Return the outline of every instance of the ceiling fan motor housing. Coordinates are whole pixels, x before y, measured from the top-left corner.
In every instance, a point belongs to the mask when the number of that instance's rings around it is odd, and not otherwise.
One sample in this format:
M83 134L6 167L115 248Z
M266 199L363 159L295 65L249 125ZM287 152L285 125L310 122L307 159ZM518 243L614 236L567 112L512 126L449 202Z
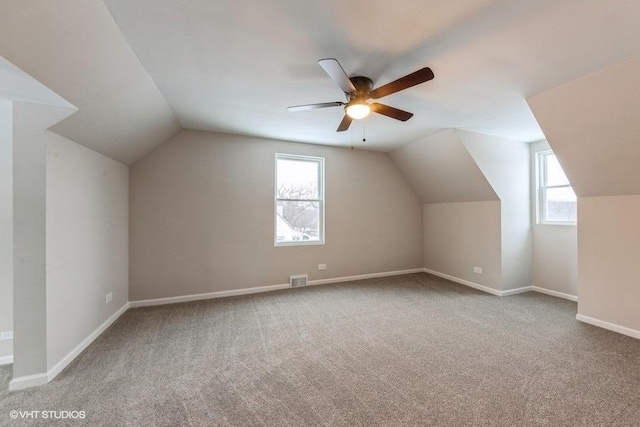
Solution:
M370 78L362 76L357 76L349 78L350 80L356 88L356 92L346 94L349 102L356 99L364 101L368 98L368 93L372 90L373 86L373 82Z

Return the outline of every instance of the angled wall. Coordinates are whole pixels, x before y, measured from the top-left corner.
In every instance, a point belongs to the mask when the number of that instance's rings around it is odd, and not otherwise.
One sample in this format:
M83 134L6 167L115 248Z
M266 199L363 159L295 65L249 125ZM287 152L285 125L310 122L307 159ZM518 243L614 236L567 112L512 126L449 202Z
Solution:
M397 167L403 172L423 203L424 267L430 271L475 283L499 291L502 283L500 199L454 130L447 130L406 145L390 154ZM474 266L483 268L483 274L474 273Z
M425 266L428 270L488 287L498 292L530 285L530 261L531 257L529 195L529 152L526 144L471 132L455 130L447 130L404 146L390 155L424 202L423 215ZM482 268L482 273L475 272L475 267Z
M423 203L440 203L486 201L500 201L498 196L468 151L463 144L455 130L446 130L406 145L391 153L392 158L406 177L416 192L420 197Z
M0 55L80 109L75 114L53 126L52 130L70 139L117 160L129 164L139 159L180 129L180 125L157 86L129 44L103 1L65 0L31 3L7 0L1 3L0 22Z
M531 232L530 199L529 191L530 185L529 147L526 143L457 129L457 134L494 190L501 200L501 232L502 290L515 289L531 285Z
M553 150L556 154L578 197L628 195L640 194L640 115L640 86L637 81L640 70L640 56L527 99L529 105Z
M528 103L578 195L578 290L579 294L578 319L635 336L640 338L640 273L636 267L640 258L640 228L637 220L640 216L640 90L637 77L640 73L640 57L613 66L528 99Z
M5 303L7 281L13 293L12 309L14 337L13 344L13 378L10 384L12 390L43 384L52 379L76 356L126 307L128 287L128 167L49 131L52 126L76 112L76 108L10 62L0 58L0 95L10 99L10 104L0 103L0 114L9 115L10 127L0 125L0 163L5 165L8 160L11 166L0 168L0 193L5 200L0 200L0 220L3 224L1 245L2 261L8 256L12 265L0 264L0 305ZM106 304L105 298L107 292L113 292L113 302ZM0 321L3 332L6 312L2 310ZM7 206L11 211L7 223ZM6 192L12 200L6 202Z

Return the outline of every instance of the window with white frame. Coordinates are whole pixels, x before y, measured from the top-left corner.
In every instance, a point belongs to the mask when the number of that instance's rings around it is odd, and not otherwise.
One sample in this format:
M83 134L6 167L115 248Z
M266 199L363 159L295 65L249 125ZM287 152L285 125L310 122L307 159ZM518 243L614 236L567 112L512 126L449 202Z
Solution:
M552 151L544 151L538 153L536 158L537 168L537 176L538 192L537 196L538 212L538 223L545 224L575 224L577 220L577 198L569 182L556 157Z
M283 154L276 154L275 205L275 246L318 244L324 244L324 158Z

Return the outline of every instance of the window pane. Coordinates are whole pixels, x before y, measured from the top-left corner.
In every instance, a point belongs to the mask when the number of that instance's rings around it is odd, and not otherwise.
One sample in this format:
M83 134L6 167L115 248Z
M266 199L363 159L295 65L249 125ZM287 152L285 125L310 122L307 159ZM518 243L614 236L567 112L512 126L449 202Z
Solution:
M277 205L276 220L277 224L276 237L276 242L319 241L320 209L319 202L295 201L278 201Z
M550 188L546 189L546 221L577 221L577 199L575 194L571 187L564 187L562 188Z
M545 156L546 160L546 183L548 186L565 185L569 185L569 182L558 161L554 154L550 154Z
M314 161L306 161L282 159L277 159L277 198L294 199L319 199L318 173L319 163Z

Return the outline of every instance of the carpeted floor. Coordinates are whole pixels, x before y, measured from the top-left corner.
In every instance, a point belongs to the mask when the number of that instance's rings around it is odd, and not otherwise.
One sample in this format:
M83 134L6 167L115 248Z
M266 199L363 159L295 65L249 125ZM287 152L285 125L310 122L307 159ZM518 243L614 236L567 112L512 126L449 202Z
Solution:
M144 426L277 425L397 426L412 425L447 426L516 426L525 425L566 426L640 426L640 341L575 321L576 303L534 293L499 298L425 274L410 275L197 302L129 310L49 385L17 392L0 391L0 425L22 425L9 419L9 410L84 410L87 418L68 425ZM0 369L0 386L6 386L7 368Z

